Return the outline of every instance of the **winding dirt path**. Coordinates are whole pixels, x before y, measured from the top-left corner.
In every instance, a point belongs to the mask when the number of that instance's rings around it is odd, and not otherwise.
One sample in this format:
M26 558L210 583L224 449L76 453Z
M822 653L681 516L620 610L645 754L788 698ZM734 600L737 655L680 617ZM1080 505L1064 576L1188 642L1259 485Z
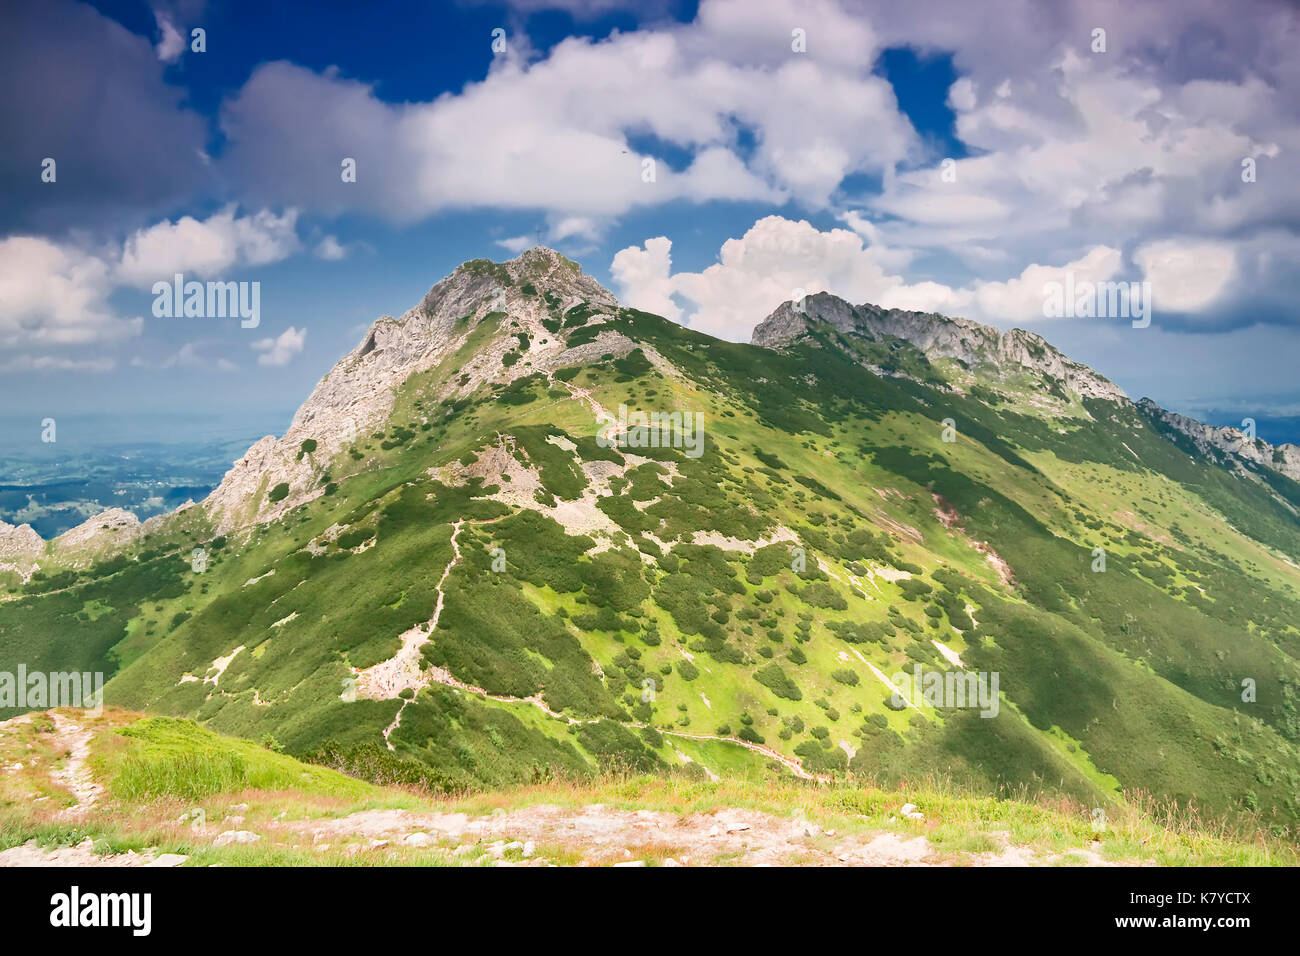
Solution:
M802 767L801 761L787 756L772 748L735 737L703 734L689 734L680 732L660 730L661 735L700 740L718 740L741 746L779 763L799 778L824 782L831 781L829 776L811 774Z
M75 805L61 810L59 816L66 819L77 819L91 809L103 792L102 786L96 782L87 764L92 736L92 732L66 716L55 711L50 711L50 716L55 725L53 744L56 750L66 750L68 756L62 765L51 771L51 777L55 783L69 790L77 801Z
M422 647L428 643L437 627L445 602L444 584L454 567L462 558L458 541L465 519L455 521L450 539L453 553L436 586L437 598L432 616L426 624L415 626L400 636L402 646L395 656L363 670L352 669L357 680L356 691L358 696L373 699L396 699L404 689L418 690L429 682L420 665ZM400 725L401 715L407 704L404 699L393 721L382 733L389 750L394 749L388 737Z

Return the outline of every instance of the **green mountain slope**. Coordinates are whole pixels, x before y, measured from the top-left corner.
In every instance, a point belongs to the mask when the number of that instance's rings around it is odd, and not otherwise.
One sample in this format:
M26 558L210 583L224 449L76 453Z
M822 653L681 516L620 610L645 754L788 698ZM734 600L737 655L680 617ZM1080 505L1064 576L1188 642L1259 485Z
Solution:
M259 442L206 503L148 523L127 544L47 546L38 570L10 577L0 611L0 660L46 670L105 670L110 704L197 719L218 732L276 741L290 753L357 773L453 790L620 769L705 776L736 772L870 778L890 784L934 774L993 795L1025 788L1106 807L1145 792L1219 815L1258 814L1264 826L1289 831L1298 817L1300 486L1276 469L1198 446L1156 413L1028 333L1003 333L937 316L897 315L814 296L800 314L783 305L747 345L721 342L646 313L623 308L564 257L538 248L509 263L467 262L401 320L383 319L320 385L283 439ZM894 692L889 676L921 671L998 674L997 712ZM702 415L702 446L658 447L643 430L608 438L620 409Z

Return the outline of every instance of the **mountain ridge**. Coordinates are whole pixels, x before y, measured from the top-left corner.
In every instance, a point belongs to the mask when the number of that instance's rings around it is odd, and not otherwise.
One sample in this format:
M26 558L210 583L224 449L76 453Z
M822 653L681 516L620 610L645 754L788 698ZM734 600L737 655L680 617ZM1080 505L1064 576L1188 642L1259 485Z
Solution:
M400 317L381 316L372 323L359 343L327 372L299 408L284 436L263 436L240 457L200 506L213 516L217 529L227 532L276 518L321 491L297 488L312 472L297 453L305 439L318 443L324 456L338 452L341 436L354 435L376 425L391 408L391 391L412 374L429 368L491 311L493 295L504 293L499 303L526 318L531 332L545 334L541 311L517 290L521 281L535 280L578 301L591 301L610 311L620 308L616 297L560 253L539 244L502 263L482 259L463 262ZM753 328L751 344L779 350L809 336L813 322L822 321L837 331L898 339L914 346L931 359L953 359L970 366L988 364L1029 369L1086 397L1131 403L1125 392L1091 367L1070 359L1039 334L1018 328L1006 331L959 317L851 303L828 292L807 295L799 309L793 301L783 302ZM1203 450L1214 448L1228 456L1229 463L1245 459L1300 482L1300 446L1250 439L1237 428L1216 428L1164 408L1145 396L1135 404L1147 417L1185 435ZM157 516L122 534L128 522L119 509L105 509L57 538L34 545L31 526L0 523L0 563L29 571L45 547L68 548L101 538L105 517L112 519L113 537L120 541L150 533L171 516L194 505L190 502L171 513ZM276 507L247 508L250 498L283 481L291 491ZM630 343L611 338L600 344L625 354ZM470 321L458 335L451 315L465 315ZM555 350L529 350L539 360L554 358ZM868 365L876 374L900 374L889 369ZM471 376L466 392L482 382Z
M1165 409L1150 398L1144 397L1136 403L1150 418L1163 423L1190 439L1203 452L1216 449L1240 461L1248 461L1278 472L1295 481L1300 481L1300 446L1288 442L1275 445L1249 435L1241 429L1231 426L1216 427L1202 423L1190 417Z
M466 333L490 311L491 296L502 290L501 303L531 320L531 332L544 332L539 313L516 292L520 279L558 287L574 299L595 302L612 311L620 307L614 294L583 272L578 264L546 246L535 246L502 263L480 258L463 262L399 317L379 316L354 348L335 363L299 407L283 437L263 436L239 458L200 506L211 513L219 530L226 532L273 519L318 493L318 489L293 490L310 473L296 453L307 437L324 447L324 455L338 452L339 438L374 426L391 407L388 393L413 373L423 371L455 341L460 341L448 316L459 312L472 318ZM953 359L966 364L1014 365L1048 377L1087 398L1133 402L1121 388L1092 368L1069 358L1039 334L1022 329L1003 330L961 317L852 303L828 292L806 295L801 311L791 299L780 304L753 328L751 344L778 350L810 335L811 321L824 321L839 331L908 341L930 359ZM1300 482L1300 446L1252 440L1238 429L1213 427L1142 398L1134 404L1149 417L1183 434L1204 450L1213 447L1233 459L1245 459ZM45 545L73 547L96 538L105 518L112 518L114 536L124 540L122 509L105 509L57 538L34 545L31 526L0 523L0 562L29 568ZM290 494L275 508L248 512L247 503L266 482L290 484ZM171 515L164 514L140 523L136 533L143 536ZM602 344L629 352L628 343L610 339ZM890 368L870 367L880 375L894 375Z
M799 309L793 301L784 302L755 328L750 343L767 347L783 347L809 334L812 322L823 321L839 331L896 338L909 342L931 358L955 359L967 365L1011 363L1060 380L1083 396L1117 400L1128 398L1122 390L1091 368L1070 359L1036 333L1020 329L1005 331L963 318L898 309L887 309L867 303L855 306L834 294L824 292L806 296Z
M1037 333L1017 328L1006 331L964 318L900 309L888 309L868 303L855 305L829 292L808 295L800 304L790 300L782 303L753 329L751 344L780 349L810 336L816 321L825 322L837 331L896 338L910 343L931 359L955 359L970 367L985 363L1001 366L1009 363L1059 381L1082 396L1132 404L1154 421L1161 422L1190 439L1203 451L1214 448L1233 459L1249 461L1300 482L1300 446L1289 443L1273 445L1233 427L1213 427L1163 407L1147 396L1135 402L1120 388L1090 367L1070 359ZM875 372L890 374L889 370L876 367Z

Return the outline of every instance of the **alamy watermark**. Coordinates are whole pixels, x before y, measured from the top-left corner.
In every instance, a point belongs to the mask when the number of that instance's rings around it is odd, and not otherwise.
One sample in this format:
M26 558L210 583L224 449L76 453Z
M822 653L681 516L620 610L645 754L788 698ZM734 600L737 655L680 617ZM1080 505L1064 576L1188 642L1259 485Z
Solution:
M625 404L619 404L617 420L598 431L597 442L602 447L616 447L630 449L672 447L682 449L688 458L699 458L703 454L704 442L703 412L659 412L629 411Z
M240 317L242 328L256 328L260 323L260 281L209 281L205 283L196 281L185 281L183 273L176 273L172 282L160 281L154 283L151 291L155 297L152 310L156 318L215 318Z
M102 713L104 676L102 672L58 672L28 671L25 665L19 664L17 672L0 671L0 708L11 708L44 710L50 708L81 708L90 716L98 716Z
M51 910L49 920L51 926L57 928L130 928L134 937L150 936L151 926L152 894L147 892L82 892L78 885L72 885L67 893L55 893L50 899Z
M1102 318L1131 318L1133 328L1147 328L1151 323L1152 295L1150 282L1075 281L1074 272L1066 271L1064 283L1055 280L1044 283L1043 316L1049 318L1097 317Z
M894 707L901 707L921 700L934 708L979 708L981 717L988 718L996 717L999 711L999 672L982 672L926 670L920 663L916 663L911 674L899 671L892 676L889 681L898 689L891 699Z

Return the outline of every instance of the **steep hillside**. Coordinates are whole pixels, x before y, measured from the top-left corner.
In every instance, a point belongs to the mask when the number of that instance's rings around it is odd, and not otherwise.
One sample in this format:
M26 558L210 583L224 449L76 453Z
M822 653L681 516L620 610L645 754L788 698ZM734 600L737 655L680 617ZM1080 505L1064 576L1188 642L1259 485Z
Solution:
M707 779L754 768L807 778L867 778L891 785L933 774L982 793L1036 792L1119 809L1139 792L1289 832L1298 817L1300 664L1300 487L1279 469L1208 454L1103 378L1030 334L810 296L800 313L788 302L758 328L753 345L724 343L618 303L566 258L537 248L508 263L466 262L401 319L382 318L320 384L283 438L259 441L206 502L147 523L121 542L87 534L71 549L48 546L0 606L0 660L46 670L105 670L110 704L196 719L215 731L260 740L348 772L449 790L627 770ZM932 697L889 680L919 672L999 681L983 702ZM646 428L635 413L677 413L686 431Z

